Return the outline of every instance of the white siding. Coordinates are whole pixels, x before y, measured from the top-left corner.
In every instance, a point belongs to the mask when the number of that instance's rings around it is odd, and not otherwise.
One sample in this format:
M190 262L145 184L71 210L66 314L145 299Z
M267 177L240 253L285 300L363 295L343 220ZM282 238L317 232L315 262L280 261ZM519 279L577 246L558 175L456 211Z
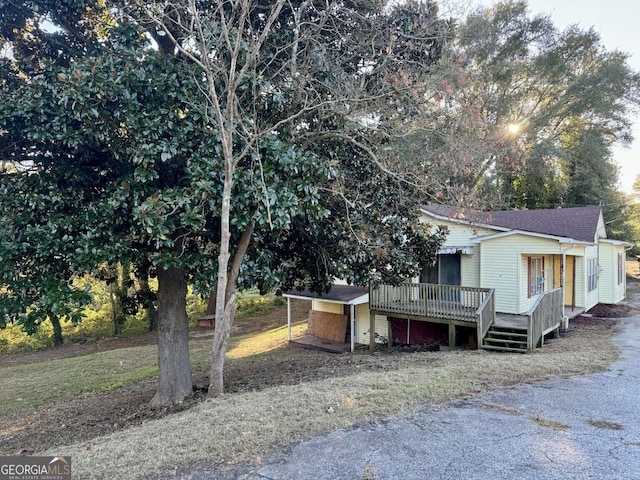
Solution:
M480 246L479 244L474 247L474 253L471 255L461 255L461 286L480 288Z
M357 343L369 345L369 336L370 316L369 303L356 305L355 310L356 326L355 330L356 334L355 339ZM388 335L388 325L386 316L376 315L375 320L376 323L375 330L377 334L386 338Z
M435 219L426 215L422 217L423 223L427 223L433 225L443 225L448 227L449 233L445 241L444 246L466 246L471 245L471 240L479 236L490 235L498 232L499 231L480 227L476 227L452 221Z
M312 309L316 311L331 313L340 314L344 314L344 304L338 303L329 302L317 300L312 300Z
M602 269L599 278L599 302L606 303L617 303L623 300L626 295L626 289L625 254L623 246L619 246L606 242L599 243L599 262ZM618 284L618 254L622 254L623 268L622 282Z
M598 252L599 262L601 269L598 281L599 291L598 302L607 303L616 303L613 299L615 295L615 285L617 282L617 272L616 268L617 264L617 260L615 256L615 250L612 244L608 243L600 243Z
M578 307L585 307L586 292L587 284L586 279L585 256L581 257L575 257L575 305Z
M577 268L577 274L578 278L576 280L578 284L578 279L582 279L582 286L583 298L581 303L577 302L577 306L582 306L587 310L596 305L599 301L599 287L591 291L588 291L588 269L587 267L589 259L598 258L598 245L585 247L585 257L579 260L583 261L577 263L577 266L581 264L582 269ZM600 280L598 277L598 287L600 284Z
M527 256L541 256L545 259L544 263L545 289L550 289L553 276L553 270L552 255L561 253L560 243L555 240L539 238L523 235L510 235L482 241L480 252L481 256L480 261L482 266L480 278L480 288L494 288L496 292L496 311L507 313L520 314L526 313L534 299L528 298L528 273Z

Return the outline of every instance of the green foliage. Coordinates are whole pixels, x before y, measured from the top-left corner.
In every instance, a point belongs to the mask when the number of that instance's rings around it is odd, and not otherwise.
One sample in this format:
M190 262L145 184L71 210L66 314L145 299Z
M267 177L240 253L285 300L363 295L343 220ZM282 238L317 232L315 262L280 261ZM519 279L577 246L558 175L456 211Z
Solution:
M488 127L498 132L505 141L513 142L519 153L503 163L500 156L494 156L482 192L495 206L511 208L533 208L609 204L615 195L618 171L612 156L612 146L617 142L627 145L631 139L631 114L640 104L640 75L628 65L628 53L604 50L596 31L583 31L575 25L559 32L547 16L530 17L526 1L510 1L479 10L468 18L460 28L457 46L468 60L479 78L477 100ZM506 127L511 124L518 125L519 131L509 132Z
M257 288L238 292L238 310L237 317L241 318L259 316L266 314L274 310L284 307L286 304L286 300L281 296L270 293L265 295L261 295Z
M0 297L5 321L21 322L26 330L35 331L45 318L78 322L91 292L76 289L73 279L103 267L129 269L141 278L160 277L158 317L161 325L183 323L187 306L192 314L202 311L202 303L183 304L184 283L192 285L196 294L208 294L217 279L229 288L258 286L262 292L302 285L325 290L336 276L363 284L376 277L393 281L416 272L422 259L434 256L442 237L419 227L419 209L423 198L395 165L395 155L387 149L389 135L399 133L406 118L420 114L414 105L423 95L422 79L440 56L447 24L439 20L433 2L412 2L387 8L379 1L332 5L310 2L234 2L231 9L200 1L186 9L167 0L144 9L128 2L64 0L58 3L30 3L17 13L24 19L1 39L15 48L13 58L4 58L5 69L0 70L0 126L3 161L12 165L0 177L0 225L7 241L0 243ZM157 402L172 402L192 393L185 348L162 355ZM119 329L129 294L125 273L122 281L111 294L114 326ZM32 43L28 32L46 18L53 22L60 35L38 31ZM214 352L223 352L227 339L216 332ZM187 334L185 329L159 328L168 337ZM186 344L170 337L158 345ZM179 371L180 385L164 372ZM218 311L228 307L223 298L217 305Z

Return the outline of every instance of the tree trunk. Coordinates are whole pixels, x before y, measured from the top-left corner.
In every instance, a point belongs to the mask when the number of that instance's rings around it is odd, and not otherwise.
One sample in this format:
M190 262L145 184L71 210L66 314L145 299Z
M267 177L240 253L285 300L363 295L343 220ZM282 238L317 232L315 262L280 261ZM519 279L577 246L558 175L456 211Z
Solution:
M158 266L158 360L159 372L157 393L151 401L151 405L165 405L179 402L192 393L192 382L189 357L189 340L188 319L186 309L186 298L187 288L184 270L180 268L174 268L164 269Z
M117 298L119 310L117 319L120 333L124 329L127 319L127 313L125 310L125 306L129 296L129 285L131 281L131 264L127 260L121 263L121 264L117 294Z
M153 299L153 294L150 288L148 278L148 274L146 272L140 275L139 280L140 291L144 294L145 304L144 308L149 327L149 331L156 331L158 327L157 322L157 311L155 307L155 302L151 300Z
M235 254L232 262L230 271L227 275L225 270L226 284L226 288L222 290L219 274L217 286L217 299L219 303L222 294L226 300L226 307L222 313L221 318L218 318L220 308L216 308L216 323L212 350L211 355L211 366L208 392L209 396L216 396L221 395L224 391L224 378L223 374L224 364L224 360L231 328L237 309L237 303L235 294L240 268L251 239L254 229L255 222L252 222L243 233L241 237Z
M217 289L217 282L214 286L214 287L210 293L208 298L206 311L206 315L215 315L216 311Z
M62 333L62 329L59 318L52 314L49 318L53 326L53 335L54 347L59 347L63 345L64 341L63 335Z

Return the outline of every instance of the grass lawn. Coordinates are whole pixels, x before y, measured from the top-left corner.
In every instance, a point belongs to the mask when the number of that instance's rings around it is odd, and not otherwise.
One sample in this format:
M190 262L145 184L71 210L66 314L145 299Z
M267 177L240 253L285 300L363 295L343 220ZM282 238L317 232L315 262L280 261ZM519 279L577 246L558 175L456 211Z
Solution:
M42 445L34 454L72 455L76 478L108 478L116 470L119 478L143 478L160 471L158 479L168 475L178 466L195 462L222 463L258 463L273 449L316 434L408 411L427 402L437 407L452 399L476 394L498 386L543 380L548 378L601 371L617 358L618 351L611 347L610 337L615 328L605 327L594 325L574 325L567 335L530 354L504 354L479 351L430 352L391 354L385 352L336 355L293 348L286 343L286 327L278 327L233 337L228 351L225 373L226 394L218 398L204 400L178 413L119 427L107 434L93 438L88 437L71 444ZM156 346L147 345L0 369L0 415L18 418L14 424L6 423L5 432L16 432L30 422L30 416L46 406L50 412L79 397L102 397L139 386L153 391L153 378L156 374ZM191 341L191 358L195 382L205 382L210 338ZM302 323L294 327L294 337L306 327ZM0 420L0 440L4 431Z

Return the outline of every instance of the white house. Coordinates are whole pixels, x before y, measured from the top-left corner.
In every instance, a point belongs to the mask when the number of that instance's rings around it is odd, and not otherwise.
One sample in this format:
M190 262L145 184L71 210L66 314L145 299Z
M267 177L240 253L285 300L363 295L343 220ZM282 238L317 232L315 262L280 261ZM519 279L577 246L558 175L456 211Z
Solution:
M469 211L442 205L429 205L422 208L423 222L432 226L445 225L450 232L438 253L436 264L423 266L421 277L402 287L378 287L369 291L360 287L336 286L324 297L308 292L288 292L285 297L313 299L311 337L319 338L317 325L330 319L320 312L341 316L330 320L333 325L344 323L346 328L336 330L330 341L346 344L353 350L355 344L370 344L381 339L407 343L434 341L450 347L463 345L474 346L474 342L489 349L492 337L494 345L530 349L539 344L544 334L556 329L564 322L600 303L619 303L626 296L625 252L632 244L608 239L601 209L597 206L555 209L488 212ZM522 336L522 345L517 345L517 336Z

